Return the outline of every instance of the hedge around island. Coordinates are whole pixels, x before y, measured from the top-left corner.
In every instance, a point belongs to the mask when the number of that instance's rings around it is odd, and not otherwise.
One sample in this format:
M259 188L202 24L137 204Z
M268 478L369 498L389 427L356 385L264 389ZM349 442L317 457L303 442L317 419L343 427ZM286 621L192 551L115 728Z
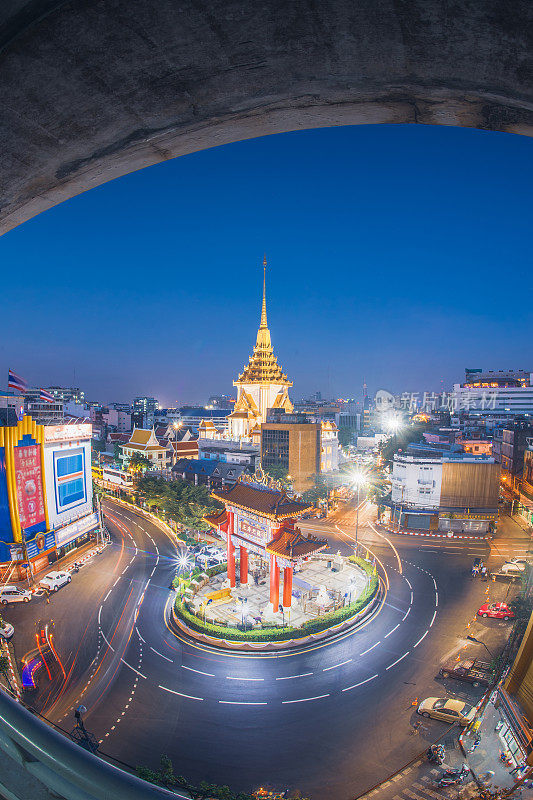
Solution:
M372 576L369 584L356 601L335 611L323 615L315 619L307 621L300 627L274 625L248 631L242 631L236 628L203 621L180 599L176 598L174 609L177 617L194 630L201 633L218 638L236 641L251 642L281 641L300 638L313 634L322 632L349 619L365 608L374 598L378 590L379 582L377 574L374 574L372 565L364 562L369 568L366 572Z

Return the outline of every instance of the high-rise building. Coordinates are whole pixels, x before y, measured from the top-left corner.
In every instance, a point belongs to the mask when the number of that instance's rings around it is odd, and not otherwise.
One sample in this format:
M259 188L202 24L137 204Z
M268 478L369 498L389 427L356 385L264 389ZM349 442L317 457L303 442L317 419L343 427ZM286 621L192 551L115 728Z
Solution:
M253 352L242 372L233 383L238 392L234 410L229 416L229 430L231 439L250 438L254 429L258 430L266 420L268 408L282 409L289 413L293 412L293 407L288 395L288 390L293 384L284 373L274 354L267 321L266 298L266 257L264 261L263 297L260 324Z
M142 412L144 413L149 412L155 412L158 408L159 405L157 400L152 397L137 397L133 399L132 406L132 412Z
M465 369L465 383L454 385L453 398L455 408L457 413L463 416L511 416L526 415L533 416L533 374L523 370L514 370L484 371L480 369Z
M53 402L41 399L41 389L28 389L24 396L24 410L26 414L30 415L35 422L40 425L53 425L62 424L64 420L64 401L56 396Z
M85 404L85 392L78 387L67 387L51 386L46 388L53 396L64 403L71 402L81 405Z

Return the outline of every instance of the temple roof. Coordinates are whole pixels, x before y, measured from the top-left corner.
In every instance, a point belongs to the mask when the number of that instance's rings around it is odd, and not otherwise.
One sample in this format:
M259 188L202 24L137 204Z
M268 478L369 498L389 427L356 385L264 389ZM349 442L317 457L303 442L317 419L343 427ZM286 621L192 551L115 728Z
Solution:
M211 514L203 517L204 520L213 527L217 527L225 524L227 520L227 513L224 508L222 511Z
M313 507L313 503L300 502L287 497L285 492L260 487L245 483L237 482L233 487L226 491L214 490L211 496L226 504L254 512L259 515L269 517L277 520L297 516Z
M264 269L263 296L261 318L254 349L248 364L244 367L243 371L233 383L234 385L254 383L270 383L279 385L292 386L293 384L284 373L273 352L270 333L267 322L266 299L266 256L263 263Z
M325 549L328 545L327 540L313 537L304 537L299 529L295 528L294 530L283 530L280 536L267 544L265 548L266 552L289 560L310 555Z

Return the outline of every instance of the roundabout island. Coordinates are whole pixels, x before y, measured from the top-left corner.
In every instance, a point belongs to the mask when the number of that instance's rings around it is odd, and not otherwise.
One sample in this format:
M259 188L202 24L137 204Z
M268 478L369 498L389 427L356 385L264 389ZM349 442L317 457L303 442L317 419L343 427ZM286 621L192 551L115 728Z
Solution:
M194 638L223 647L246 649L277 649L324 638L357 624L372 611L380 597L380 581L375 560L367 550L364 557L322 553L328 546L328 540L303 535L295 522L310 506L278 490L253 482L240 482L227 491L214 492L213 496L224 505L224 510L206 519L226 541L227 562L203 572L198 569L186 577L176 579L177 595L172 614L173 623Z

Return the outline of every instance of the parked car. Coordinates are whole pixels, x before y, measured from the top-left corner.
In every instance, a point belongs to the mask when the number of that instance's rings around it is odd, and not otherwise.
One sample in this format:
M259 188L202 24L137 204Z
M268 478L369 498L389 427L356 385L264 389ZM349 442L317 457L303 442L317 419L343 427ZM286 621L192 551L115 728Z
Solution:
M516 617L515 613L506 603L500 602L488 604L488 603L483 604L479 609L477 613L480 616L484 618L491 618L500 619L507 621Z
M70 573L65 571L52 571L43 578L39 583L40 586L51 591L55 592L64 585L71 582L72 579Z
M418 707L417 712L425 717L429 717L451 723L457 723L462 726L468 726L473 718L476 710L470 705L462 701L454 699L438 698L431 697L424 700Z
M526 565L512 562L505 562L500 569L491 573L493 578L498 578L509 579L512 581L519 581L525 574Z
M481 661L477 659L466 659L457 662L451 661L443 665L439 671L441 676L446 679L450 677L470 683L474 686L489 686L492 681L493 675L493 671L489 663Z
M5 605L11 602L29 602L32 598L32 594L27 590L19 588L13 585L6 585L0 589L0 602Z
M221 553L219 550L214 552L204 553L197 555L195 560L198 565L204 568L218 565L224 563L226 560L226 555Z
M9 623L5 623L2 625L0 625L0 638L7 640L13 636L14 632L14 626Z

